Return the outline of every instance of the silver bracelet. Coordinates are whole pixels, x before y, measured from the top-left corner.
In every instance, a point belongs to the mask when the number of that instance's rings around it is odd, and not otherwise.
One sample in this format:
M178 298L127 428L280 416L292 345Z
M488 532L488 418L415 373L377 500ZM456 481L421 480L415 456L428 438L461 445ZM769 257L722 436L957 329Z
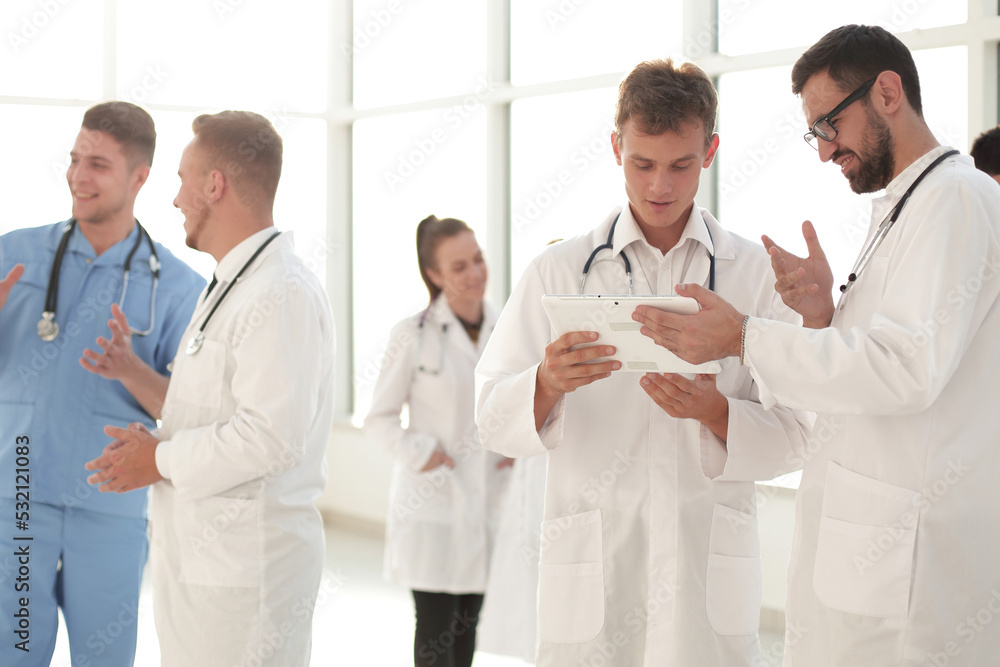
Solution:
M740 355L739 359L740 361L740 365L744 365L746 346L746 339L747 329L750 317L749 315L746 315L743 321L741 331L741 336Z

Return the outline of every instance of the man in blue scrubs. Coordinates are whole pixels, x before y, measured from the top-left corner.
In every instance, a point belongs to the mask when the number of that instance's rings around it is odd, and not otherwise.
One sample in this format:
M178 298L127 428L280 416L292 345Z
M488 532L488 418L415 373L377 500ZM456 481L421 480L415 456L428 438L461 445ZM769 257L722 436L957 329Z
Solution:
M0 417L0 666L50 664L58 627L57 607L62 608L67 627L73 667L128 666L134 661L140 579L147 555L146 490L125 494L99 494L87 484L84 463L98 456L109 442L102 429L110 422L123 426L139 421L152 428L166 390L168 369L205 281L158 243L153 245L132 214L136 196L148 177L155 145L154 122L144 110L125 102L107 102L88 109L73 149L67 179L72 197L72 221L18 230L0 237ZM107 369L109 358L130 338L132 373L118 381ZM153 277L150 246L155 245L160 267L158 284ZM57 273L52 269L62 240L66 241ZM53 326L41 321L45 310L54 311ZM122 302L126 261L131 270ZM103 350L87 350L96 340Z

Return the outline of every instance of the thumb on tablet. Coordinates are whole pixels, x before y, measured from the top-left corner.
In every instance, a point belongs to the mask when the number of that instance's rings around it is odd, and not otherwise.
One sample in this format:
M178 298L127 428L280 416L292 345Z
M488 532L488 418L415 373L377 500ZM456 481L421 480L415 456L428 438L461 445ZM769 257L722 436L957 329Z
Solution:
M689 297L696 299L702 308L707 308L716 307L720 304L725 302L721 297L700 285L692 283L688 284L681 283L675 286L678 295Z

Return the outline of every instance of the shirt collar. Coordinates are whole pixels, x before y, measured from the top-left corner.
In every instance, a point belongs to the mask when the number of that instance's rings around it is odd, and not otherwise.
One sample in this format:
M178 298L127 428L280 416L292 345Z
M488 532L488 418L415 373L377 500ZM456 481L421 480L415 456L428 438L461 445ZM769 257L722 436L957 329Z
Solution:
M93 247L80 228L78 221L68 243L67 251L81 255L94 262L99 262L103 265L109 264L113 266L123 266L126 258L133 248L140 233L138 224L135 224L130 232L126 237L109 248L98 257ZM132 261L148 258L149 251L148 244L142 242ZM69 221L59 227L59 235L56 242L58 246L58 240Z
M242 241L229 251L220 261L214 273L220 283L231 281L261 245L277 231L273 225L267 228L255 233Z
M646 240L633 216L630 205L626 203L621 211L615 231L613 242L613 254L617 255L622 249L633 243L638 242L659 254L659 250L655 248ZM715 247L699 207L694 204L681 236L674 248L682 247L688 239L703 245L710 254L715 253Z

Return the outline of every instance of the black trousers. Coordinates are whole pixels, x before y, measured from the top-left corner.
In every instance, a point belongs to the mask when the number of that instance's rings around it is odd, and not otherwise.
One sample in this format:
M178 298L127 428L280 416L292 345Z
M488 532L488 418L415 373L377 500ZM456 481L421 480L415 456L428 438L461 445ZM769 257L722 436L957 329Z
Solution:
M484 596L480 594L461 594L435 593L413 590L413 596L415 605L416 625L414 645L414 667L471 667L475 648L476 629Z

